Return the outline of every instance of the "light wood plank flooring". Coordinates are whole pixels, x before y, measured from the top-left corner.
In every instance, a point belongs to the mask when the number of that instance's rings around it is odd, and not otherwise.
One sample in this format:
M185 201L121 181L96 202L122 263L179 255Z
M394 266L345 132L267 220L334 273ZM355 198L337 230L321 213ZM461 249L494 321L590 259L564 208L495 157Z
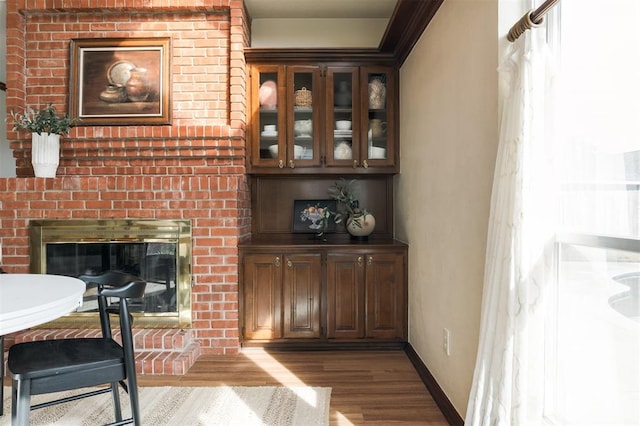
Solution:
M246 349L238 356L201 356L185 376L138 376L140 386L208 386L225 385L248 386L271 385L301 385L331 387L331 425L390 424L429 425L447 425L447 422L403 351L315 351L311 352L277 351L266 352L260 349Z

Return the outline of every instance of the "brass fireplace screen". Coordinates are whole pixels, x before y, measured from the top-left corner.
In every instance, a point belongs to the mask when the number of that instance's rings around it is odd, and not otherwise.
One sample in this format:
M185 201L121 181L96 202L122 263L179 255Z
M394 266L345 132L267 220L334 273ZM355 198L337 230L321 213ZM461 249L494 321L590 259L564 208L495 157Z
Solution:
M83 274L96 274L109 270L117 270L133 274L147 281L145 296L141 300L133 301L135 326L183 328L191 325L191 225L189 221L177 220L32 220L30 224L30 272L72 276L76 277ZM89 288L85 294L82 306L75 312L46 325L56 327L79 326L93 327L97 325L97 304L94 291Z

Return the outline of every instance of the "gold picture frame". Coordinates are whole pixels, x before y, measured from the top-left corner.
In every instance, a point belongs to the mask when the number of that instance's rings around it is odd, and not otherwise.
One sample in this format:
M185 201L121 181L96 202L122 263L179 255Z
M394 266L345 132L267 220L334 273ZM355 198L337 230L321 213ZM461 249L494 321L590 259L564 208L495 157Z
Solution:
M117 38L95 39L72 39L70 45L71 54L70 81L70 117L76 120L76 125L158 125L171 124L171 38Z

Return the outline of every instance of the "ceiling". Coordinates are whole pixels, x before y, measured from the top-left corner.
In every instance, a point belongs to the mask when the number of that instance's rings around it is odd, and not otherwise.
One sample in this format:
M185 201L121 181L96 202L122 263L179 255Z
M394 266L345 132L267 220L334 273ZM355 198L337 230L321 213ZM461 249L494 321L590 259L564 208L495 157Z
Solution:
M387 19L391 17L397 0L244 0L251 19L303 18L338 19L342 18Z

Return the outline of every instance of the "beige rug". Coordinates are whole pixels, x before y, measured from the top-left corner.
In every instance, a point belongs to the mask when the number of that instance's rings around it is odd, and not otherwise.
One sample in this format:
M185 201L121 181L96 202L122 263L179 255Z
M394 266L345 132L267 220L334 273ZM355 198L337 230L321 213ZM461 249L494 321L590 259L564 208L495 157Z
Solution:
M145 387L139 389L140 404L143 425L178 425L182 426L193 425L328 425L331 388L307 387ZM82 425L93 426L114 421L112 404L110 395L104 394L97 396L33 411L30 416L30 425ZM0 426L10 425L10 388L5 387L4 407L5 415L0 418ZM124 414L129 415L129 401L125 393L121 391L121 399ZM42 400L44 396L34 396L32 400L32 404Z

